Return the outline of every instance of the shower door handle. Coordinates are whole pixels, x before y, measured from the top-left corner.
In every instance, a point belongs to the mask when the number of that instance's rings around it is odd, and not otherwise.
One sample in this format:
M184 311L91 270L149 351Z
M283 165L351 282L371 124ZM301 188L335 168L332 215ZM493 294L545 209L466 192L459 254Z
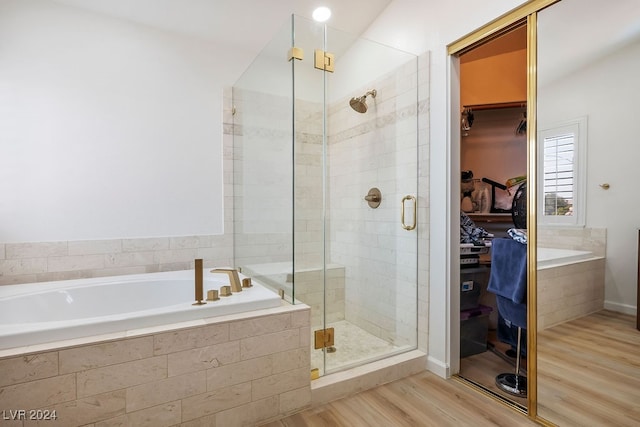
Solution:
M415 229L417 224L417 201L415 197L411 195L407 195L403 197L401 204L401 220L402 228L409 231ZM405 224L405 201L413 201L413 224L409 225Z

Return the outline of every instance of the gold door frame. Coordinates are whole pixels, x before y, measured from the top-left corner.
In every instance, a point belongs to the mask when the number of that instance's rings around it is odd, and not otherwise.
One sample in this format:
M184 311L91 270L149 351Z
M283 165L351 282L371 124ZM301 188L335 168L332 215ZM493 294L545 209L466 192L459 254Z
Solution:
M527 271L528 288L527 293L527 378L527 414L529 418L535 420L544 425L554 425L537 416L537 268L536 264L537 254L537 145L536 141L537 129L537 12L561 0L531 0L526 3L492 21L480 28L448 45L447 49L450 56L457 56L477 46L503 34L526 20L527 26L527 115L528 119L527 130L527 224L528 234L527 257L528 264ZM517 410L519 406L512 406Z

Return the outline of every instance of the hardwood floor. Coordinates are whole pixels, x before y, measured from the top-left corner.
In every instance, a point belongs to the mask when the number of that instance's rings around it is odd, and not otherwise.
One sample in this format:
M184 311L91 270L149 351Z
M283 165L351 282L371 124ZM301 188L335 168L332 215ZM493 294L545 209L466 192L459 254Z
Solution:
M495 393L505 398L526 408L527 404L527 398L518 397L505 392L499 389L495 384L495 378L498 374L508 372L508 373L515 372L515 360L507 357L504 353L510 346L506 344L498 342L495 338L495 331L490 334L489 341L491 346L495 347L495 352L491 350L460 359L460 370L459 375L464 378L470 380ZM521 361L521 374L527 376L526 360L524 357Z
M635 317L604 310L551 328L538 333L538 414L560 426L640 426L640 331L635 329Z
M640 331L635 330L635 317L604 310L595 314L571 321L538 333L538 415L560 426L640 426ZM454 380L443 380L428 371L360 393L265 425L265 427L311 427L340 426L359 427L486 426L527 426L538 425L525 416ZM481 363L494 363L490 359L497 356L487 352L477 356L486 360Z
M281 420L265 424L264 427L323 427L327 426L372 427L472 426L476 427L489 426L533 426L538 425L521 414L477 392L455 380L444 380L429 372L424 372L394 382L293 415Z

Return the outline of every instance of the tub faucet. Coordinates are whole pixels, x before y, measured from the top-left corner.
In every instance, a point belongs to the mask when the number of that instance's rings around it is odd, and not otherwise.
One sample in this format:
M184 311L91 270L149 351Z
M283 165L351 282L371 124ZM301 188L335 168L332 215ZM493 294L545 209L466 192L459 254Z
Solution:
M226 273L229 277L229 281L231 288L231 292L242 292L242 287L238 272L236 269L226 268L217 268L210 271L213 273Z
M195 277L195 302L191 305L203 305L207 303L203 301L204 298L203 293L204 295L203 286L203 259L195 259L194 263Z

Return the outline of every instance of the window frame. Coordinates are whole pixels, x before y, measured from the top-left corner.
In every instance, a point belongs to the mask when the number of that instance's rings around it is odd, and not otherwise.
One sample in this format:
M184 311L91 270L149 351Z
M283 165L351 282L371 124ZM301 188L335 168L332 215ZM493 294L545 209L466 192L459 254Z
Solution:
M586 222L585 214L586 210L586 185L587 179L586 175L587 159L587 117L583 116L540 129L537 134L538 140L538 163L540 169L538 175L538 224L547 226L584 227ZM573 176L574 180L573 199L573 215L568 216L550 215L545 215L544 168L544 160L545 138L561 137L568 134L574 134Z

